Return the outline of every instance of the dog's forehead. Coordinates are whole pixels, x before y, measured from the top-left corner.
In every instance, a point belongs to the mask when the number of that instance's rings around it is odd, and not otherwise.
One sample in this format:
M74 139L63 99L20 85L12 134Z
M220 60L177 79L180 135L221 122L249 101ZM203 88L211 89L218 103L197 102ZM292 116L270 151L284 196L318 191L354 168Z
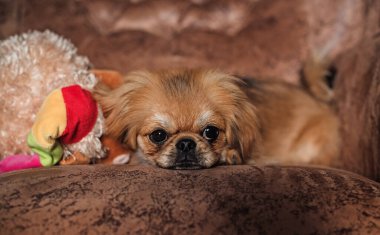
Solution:
M168 74L163 78L163 82L164 88L167 92L175 92L182 93L187 92L193 88L195 83L194 84L195 76L197 76L193 73L185 71L184 71L180 73Z
M165 107L159 105L159 106L155 107L151 110L151 114L148 119L149 122L155 123L164 128L171 129L175 128L176 129L190 129L195 126L198 127L206 124L208 121L214 114L214 112L208 109L199 106L191 107L185 104L183 105L179 104L174 106L173 104Z
M195 124L198 126L204 126L208 124L208 123L212 118L215 114L212 110L206 110L200 113L200 114L195 121Z
M194 73L185 71L183 72L175 73L171 74L167 74L163 75L161 82L161 89L162 95L167 97L171 103L176 102L182 105L189 105L194 102L196 102L200 98L204 100L204 97L198 97L205 95L201 88L201 81L199 81L198 75Z
M190 130L197 129L201 126L205 125L211 116L211 111L198 111L194 110L191 112L185 110L179 111L172 110L168 110L165 112L153 112L151 118L148 120L156 125L165 129L173 131Z
M209 95L212 89L208 89L210 85L209 81L204 80L206 75L200 72L189 70L164 73L158 74L159 79L159 83L155 83L156 87L151 87L150 91L154 91L155 93L149 96L145 96L149 98L150 109L151 114L149 120L163 127L167 127L171 129L184 130L194 130L207 125L210 121L211 118L213 122L221 123L221 118L214 118L218 115L215 109L215 101L210 98L215 96ZM217 86L218 84L211 83L212 85Z
M173 118L171 118L169 114L159 112L155 112L151 117L149 121L150 121L157 124L161 127L165 129L168 129L173 128L174 125Z
M170 112L172 111L164 112L154 112L148 120L150 127L155 129L162 128L166 130L171 132L184 131L193 131L197 132L201 129L206 127L208 125L215 125L220 128L224 128L224 122L222 117L212 110L208 110L204 110L185 114L184 112Z

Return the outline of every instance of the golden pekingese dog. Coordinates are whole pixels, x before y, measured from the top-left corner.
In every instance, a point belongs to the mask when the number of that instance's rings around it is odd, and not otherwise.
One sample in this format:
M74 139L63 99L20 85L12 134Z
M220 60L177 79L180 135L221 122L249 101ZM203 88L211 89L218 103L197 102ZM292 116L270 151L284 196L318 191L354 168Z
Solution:
M140 161L147 162L160 167L174 169L191 169L208 168L219 164L282 163L290 164L299 163L328 164L336 157L339 148L338 123L336 115L327 103L316 98L300 87L279 82L270 82L255 80L244 80L218 71L206 70L189 70L185 69L155 72L141 71L130 73L124 77L123 84L113 90L100 82L93 93L103 108L106 120L107 133L124 143Z

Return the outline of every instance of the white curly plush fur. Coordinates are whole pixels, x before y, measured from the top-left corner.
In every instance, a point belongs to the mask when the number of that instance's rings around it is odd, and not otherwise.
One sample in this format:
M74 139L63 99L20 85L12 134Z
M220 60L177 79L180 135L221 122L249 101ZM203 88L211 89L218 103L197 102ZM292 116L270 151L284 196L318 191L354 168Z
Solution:
M11 37L3 41L0 41L0 159L8 155L24 153L22 154L27 154L31 152L26 143L26 137L32 126L36 115L43 101L52 90L75 84L81 85L82 87L91 91L96 83L96 79L94 75L89 72L90 64L87 58L82 56L77 56L77 50L72 43L60 36L49 31L40 32L36 31L31 32ZM99 139L103 132L104 124L101 111L95 126L89 134L78 143L72 145L68 145L65 151L65 156L77 150L91 158L98 158L103 157L105 153Z

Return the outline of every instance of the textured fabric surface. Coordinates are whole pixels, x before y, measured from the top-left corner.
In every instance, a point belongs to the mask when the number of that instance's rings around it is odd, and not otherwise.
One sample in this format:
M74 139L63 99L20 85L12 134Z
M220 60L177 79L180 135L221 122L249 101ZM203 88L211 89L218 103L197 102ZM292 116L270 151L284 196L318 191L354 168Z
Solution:
M380 180L380 23L380 1L373 1L368 7L367 16L368 20L363 37L359 44L355 47L347 51L340 56L336 63L339 70L336 87L337 99L337 105L340 115L342 126L343 146L341 154L345 169L364 175L379 182Z
M335 55L355 45L360 37L366 20L365 9L372 6L361 0L295 0L291 1L273 0L191 0L187 1L167 0L139 0L119 1L97 0L58 1L44 0L1 0L0 7L4 9L0 14L0 38L31 29L43 30L48 28L72 40L78 48L80 54L88 56L91 62L98 68L109 68L124 72L139 69L159 69L177 67L193 67L219 68L227 72L260 77L276 77L290 82L297 83L299 71L304 60L313 53Z
M124 234L128 232L132 234L344 234L380 234L380 184L347 172L325 169L293 167L260 167L250 166L218 167L206 170L178 171L139 166L98 166L87 166L54 167L47 169L37 169L5 174L0 177L0 234Z

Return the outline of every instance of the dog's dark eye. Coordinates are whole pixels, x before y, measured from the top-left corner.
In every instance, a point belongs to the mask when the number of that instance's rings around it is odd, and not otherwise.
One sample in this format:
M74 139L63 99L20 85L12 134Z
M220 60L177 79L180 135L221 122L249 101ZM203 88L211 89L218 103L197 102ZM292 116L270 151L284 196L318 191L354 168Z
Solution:
M217 127L213 126L207 126L203 131L203 133L202 134L205 139L211 142L216 140L218 138L219 134L219 129Z
M149 136L150 139L153 143L157 144L161 144L165 141L167 140L168 135L166 131L161 129L160 129L153 131Z

